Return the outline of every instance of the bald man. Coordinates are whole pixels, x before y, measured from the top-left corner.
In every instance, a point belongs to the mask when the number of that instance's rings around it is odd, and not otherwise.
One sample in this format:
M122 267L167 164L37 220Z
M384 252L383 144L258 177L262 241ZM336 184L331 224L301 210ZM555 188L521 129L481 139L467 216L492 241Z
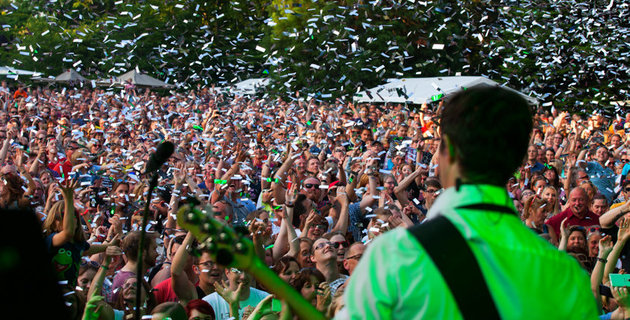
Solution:
M559 239L561 223L567 217L566 227L574 225L589 227L595 225L599 225L599 217L590 210L588 204L588 198L584 189L578 187L571 190L568 201L569 205L567 209L549 219L546 223L549 227L549 232L553 242L557 244Z

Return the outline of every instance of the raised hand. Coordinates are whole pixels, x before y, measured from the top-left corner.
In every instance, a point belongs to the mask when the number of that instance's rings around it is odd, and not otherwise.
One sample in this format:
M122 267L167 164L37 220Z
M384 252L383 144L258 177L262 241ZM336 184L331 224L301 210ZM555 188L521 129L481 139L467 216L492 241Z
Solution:
M297 198L298 192L297 187L298 183L292 183L290 188L286 191L285 196L285 204L288 206L292 206L294 205ZM292 179L292 181L297 181Z
M630 237L630 218L626 217L623 217L620 221L618 233L618 239L623 241L627 241Z
M348 195L347 195L345 190L345 186L339 186L336 188L337 192L336 200L343 206L348 206L349 202L349 200Z
M267 315L272 314L275 312L271 309L272 305L273 295L269 295L262 300L261 300L246 319L249 320L258 320L266 316Z
M332 296L331 289L328 283L327 282L324 282L320 283L317 289L317 309L323 312L325 312L330 304L332 300Z
M613 248L613 244L612 239L610 235L608 235L600 239L599 244L599 257L606 258L612 250Z
M76 190L79 185L79 181L75 179L68 179L67 181L63 182L58 182L59 185L62 193L65 199L73 199L75 188Z
M240 295L242 291L243 287L243 283L240 283L235 291L231 291L228 284L223 280L222 280L220 285L218 281L214 281L214 286L217 293L231 306L235 304L238 305L240 300Z
M567 225L566 227L566 222L568 218L566 218L562 220L560 228L561 230L561 236L565 238L566 239L568 239L569 235L569 229Z

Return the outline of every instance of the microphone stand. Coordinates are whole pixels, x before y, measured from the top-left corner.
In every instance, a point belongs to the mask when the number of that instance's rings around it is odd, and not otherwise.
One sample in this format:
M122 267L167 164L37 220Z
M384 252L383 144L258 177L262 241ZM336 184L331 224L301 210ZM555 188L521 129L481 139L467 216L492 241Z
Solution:
M151 175L149 184L149 188L147 198L144 209L144 213L142 221L141 235L140 235L138 255L137 262L137 280L135 314L135 320L141 320L141 291L143 287L143 283L142 281L144 273L143 270L143 257L144 245L146 233L146 228L148 220L149 210L152 198L153 189L157 188L158 182L158 175L157 171L152 173L148 173Z

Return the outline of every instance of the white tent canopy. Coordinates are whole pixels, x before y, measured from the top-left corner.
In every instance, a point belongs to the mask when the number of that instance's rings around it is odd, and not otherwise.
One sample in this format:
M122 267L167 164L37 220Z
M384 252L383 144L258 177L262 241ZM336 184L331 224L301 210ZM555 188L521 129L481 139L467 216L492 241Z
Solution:
M269 78L251 78L253 79L248 79L237 83L233 85L235 89L231 90L236 94L243 95L254 95L261 88L266 87L269 83Z
M122 84L129 82L137 86L156 87L169 88L173 86L162 81L145 74L140 73L136 68L116 78L116 82Z
M72 69L68 69L68 70L57 76L54 80L56 82L81 82L88 81L85 77L81 76L76 70Z
M25 76L32 76L36 77L41 76L41 73L37 72L19 69L14 68L9 66L0 66L0 76L6 76L7 78L11 78L16 79L20 76L24 75Z
M360 103L402 103L419 104L428 103L457 92L464 88L470 88L480 86L500 86L499 84L489 79L478 76L454 76L452 77L409 78L397 79L389 79L387 83L355 94L353 101ZM538 100L510 88L503 87L518 93L531 104L536 105Z

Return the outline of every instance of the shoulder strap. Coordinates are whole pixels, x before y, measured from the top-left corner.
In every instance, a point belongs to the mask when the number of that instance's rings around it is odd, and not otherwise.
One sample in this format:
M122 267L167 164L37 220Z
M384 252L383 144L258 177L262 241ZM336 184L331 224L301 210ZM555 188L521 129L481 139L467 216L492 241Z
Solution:
M518 216L517 212L513 209L507 206L485 203L474 203L476 204L472 204L461 206L457 208L465 209L485 211L498 212L516 215Z
M411 227L409 231L419 242L431 258L441 273L452 293L464 319L500 319L499 313L490 293L474 254L461 234L451 222L445 216L439 216L422 224Z

